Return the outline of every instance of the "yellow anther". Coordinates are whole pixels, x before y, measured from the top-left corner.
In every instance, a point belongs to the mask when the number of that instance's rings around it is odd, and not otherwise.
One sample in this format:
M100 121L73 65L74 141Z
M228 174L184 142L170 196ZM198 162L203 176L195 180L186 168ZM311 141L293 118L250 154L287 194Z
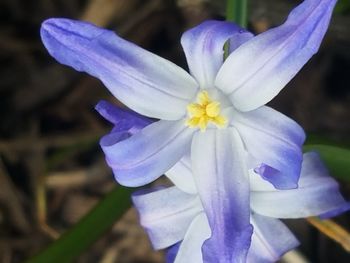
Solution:
M198 103L192 103L187 106L187 109L189 114L189 118L186 122L186 125L192 128L199 127L201 131L205 131L209 122L215 123L214 124L219 127L222 127L226 125L227 121L226 117L220 115L221 108L220 107L220 102L211 100L207 91L202 91L198 94L197 99Z
M204 113L205 115L205 110L202 106L198 104L192 103L187 106L187 109L190 114L195 117L201 117Z
M219 115L220 111L220 103L216 101L212 101L214 102L211 102L207 105L205 110L207 115L210 117L215 117Z

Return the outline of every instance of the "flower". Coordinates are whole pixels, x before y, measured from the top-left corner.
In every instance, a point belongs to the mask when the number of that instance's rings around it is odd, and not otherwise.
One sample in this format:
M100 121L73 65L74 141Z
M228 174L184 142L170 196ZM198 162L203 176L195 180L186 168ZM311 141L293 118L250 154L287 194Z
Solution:
M79 71L84 71L100 79L118 99L131 109L145 116L160 119L136 133L124 138L109 136L100 142L109 165L113 170L117 181L124 186L140 186L151 182L170 170L170 177L177 185L187 184L188 190L192 190L189 182L194 180L212 231L212 237L205 245L211 247L210 251L242 245L235 258L243 257L248 251L252 229L250 223L248 167L253 169L278 189L296 188L300 173L302 157L301 147L305 138L302 128L292 120L265 105L286 85L317 50L328 26L335 0L306 0L292 11L284 24L259 35L255 36L232 23L219 21L207 21L183 34L181 41L188 63L190 74L172 63L153 54L117 36L111 31L99 28L88 23L66 19L49 19L42 24L41 37L50 54L63 64L71 66ZM193 171L193 177L173 174L170 169L178 169L177 162L180 168L189 163ZM230 54L224 62L223 56L223 45L227 40L230 44ZM227 250L222 253L231 259L232 250Z
M337 182L331 177L315 152L310 152L305 154L298 188L287 190L278 190L252 172L250 174L251 189L250 212L250 221L254 228L250 246L246 258L229 260L223 259L222 254L215 251L208 251L203 245L211 235L211 229L198 194L188 194L175 186L146 193L136 192L133 196L133 201L140 214L141 223L148 233L153 245L157 249L170 247L168 254L169 262L183 263L192 262L200 263L205 262L275 262L286 252L298 246L299 242L282 222L277 218L301 218L313 216L319 216L323 218L340 214L350 208L350 203L346 202L340 194ZM212 254L213 261L203 261L202 253ZM235 250L240 249L238 243L238 247L231 247L228 249Z
M329 175L316 153L306 153L304 158L299 185L299 189L285 190L276 190L250 170L251 198L251 212L250 219L254 229L251 242L246 261L251 262L272 262L277 260L286 252L296 247L299 243L290 231L277 218L298 218L318 215L324 218L335 216L349 209L350 204L343 199L338 190L338 185ZM173 187L151 191L142 190L134 193L133 200L140 213L141 222L147 231L155 248L159 249L169 247L167 255L168 262L176 261L177 263L186 262L203 262L201 248L205 240L211 237L211 231L193 180L185 184L180 184L182 188ZM102 139L120 141L138 132L151 123L151 120L133 112L115 106L105 101L100 101L96 106L96 110L106 119L115 125L111 133ZM186 164L180 161L171 171L179 173L192 173ZM193 174L187 174L191 179ZM275 236L279 237L277 243Z

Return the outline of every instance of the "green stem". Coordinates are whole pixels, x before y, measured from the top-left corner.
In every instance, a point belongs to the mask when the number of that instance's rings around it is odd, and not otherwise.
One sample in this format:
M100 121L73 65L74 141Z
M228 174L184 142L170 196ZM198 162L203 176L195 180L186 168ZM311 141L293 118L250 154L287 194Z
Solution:
M88 248L121 217L124 213L131 205L130 195L133 190L123 187L119 187L111 191L111 192L103 199L85 216L71 229L65 233L57 240L51 244L51 245L36 256L26 262L28 263L66 263L71 262L79 256L84 251Z
M229 21L234 22L244 28L247 26L247 8L248 0L227 0L226 11L226 20ZM224 59L228 58L229 52L229 42L226 42L224 46Z
M226 11L226 20L229 21L234 22L241 26L242 27L247 27L247 12L248 0L227 0Z

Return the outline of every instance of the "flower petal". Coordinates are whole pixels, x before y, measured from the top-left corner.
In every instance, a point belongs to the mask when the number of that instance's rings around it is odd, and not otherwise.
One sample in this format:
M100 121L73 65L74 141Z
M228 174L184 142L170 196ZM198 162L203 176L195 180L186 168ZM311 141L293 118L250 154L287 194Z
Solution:
M196 186L193 177L191 166L191 160L189 155L186 155L168 171L165 174L174 184L176 186L181 190L187 193L192 194L196 194L197 192Z
M100 144L106 156L106 161L113 170L116 179L121 185L134 187L144 185L151 182L159 177L167 171L187 153L190 149L190 144L194 130L185 126L184 120L179 121L159 121L149 125L139 132L128 138L122 141L119 140L115 141L108 135L102 138Z
M334 209L321 214L318 216L322 219L327 219L338 216L339 215L350 210L350 202L343 202L343 204L341 205L339 205Z
M179 248L181 244L181 242L179 242L167 249L166 254L166 263L174 263L176 256L178 252Z
M256 170L264 179L270 181L277 189L287 189L296 188L300 173L302 158L302 151L301 146L305 139L305 134L302 128L294 121L282 114L266 106L263 106L253 111L241 113L237 111L233 113L233 118L232 125L236 127L242 138L247 150L254 158L258 160L261 164Z
M155 249L160 249L168 247L182 240L185 236L186 232L192 221L202 210L198 196L186 194L175 187L168 188L148 193L137 192L133 194L132 199L135 206L139 213L141 224L146 230Z
M251 192L251 207L253 211L262 215L277 218L300 218L319 215L339 209L349 208L348 204L340 194L338 184L329 174L316 153L311 152L304 154L303 164L298 189L285 190L281 191L277 190L257 191ZM259 178L255 178L255 180L262 180Z
M202 212L194 218L187 231L183 241L180 246L176 257L174 263L186 263L190 262L197 263L203 262L202 249L201 249L204 242L206 240L211 236L211 230L209 226L208 220L206 215Z
M134 133L140 130L146 126L152 123L152 120L141 115L131 111L114 105L106 101L102 100L95 106L95 108L101 116L115 125L114 131L130 131L130 133Z
M270 182L264 179L258 174L253 170L249 170L250 182L250 190L254 192L266 191L275 191L276 189Z
M187 60L190 72L196 79L202 89L209 89L214 87L214 81L217 73L223 62L224 56L224 45L227 40L230 39L230 45L232 50L240 45L252 37L252 34L235 24L230 22L209 20L204 22L197 26L185 32L182 37L181 41Z
M255 37L241 46L228 57L218 73L215 83L217 87L230 95L231 100L235 107L241 111L249 111L257 108L265 104L277 95L280 91L297 73L319 48L322 39L327 29L334 5L337 0L306 0L293 10L284 24L278 27L267 31Z
M98 78L103 82L113 95L130 108L143 115L156 118L171 120L176 120L185 115L188 102L195 96L198 86L194 79L182 69L174 64L151 53L117 36L114 32L99 28L89 23L65 19L48 19L42 24L41 33L42 40L49 53L61 63L72 67L79 71L83 71Z
M249 222L250 213L249 198L249 179L244 157L245 155L243 145L238 133L234 128L229 128L225 129L210 129L204 132L195 133L192 144L191 151L193 174L200 197L212 231L212 235L210 239L203 244L203 254L205 262L215 262L219 259L223 262L244 262L250 243L252 228Z
M253 213L251 219L254 229L251 246L248 253L247 262L256 263L264 263L275 262L280 259L282 255L298 246L299 242L291 232L280 220L266 217Z

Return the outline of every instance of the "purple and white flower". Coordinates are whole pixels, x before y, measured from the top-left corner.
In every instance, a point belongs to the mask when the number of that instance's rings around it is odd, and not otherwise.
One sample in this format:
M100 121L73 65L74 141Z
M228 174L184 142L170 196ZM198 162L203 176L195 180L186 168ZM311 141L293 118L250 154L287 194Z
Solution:
M344 200L340 193L338 184L329 174L316 153L310 152L305 154L298 188L287 190L278 190L252 172L250 174L251 195L250 208L250 221L254 228L247 256L236 258L237 253L233 253L230 260L221 253L227 250L237 251L241 249L240 243L226 249L222 247L220 251L210 250L203 245L211 235L211 229L199 195L187 193L176 187L166 188L147 193L138 192L133 195L133 201L140 214L141 223L146 230L155 249L161 249L170 247L168 254L168 262L182 263L193 262L199 263L204 262L243 262L260 263L275 262L286 252L298 246L299 242L289 230L278 218L301 218L313 216L326 217L330 215L335 216L349 209L350 204ZM207 253L207 258L203 260L203 253ZM236 224L231 221L232 226Z
M296 247L299 243L294 236L278 218L300 218L312 216L319 216L323 218L333 217L350 209L350 203L345 201L339 192L339 187L336 181L331 177L316 153L310 152L303 155L304 157L298 189L284 190L277 190L251 170L249 171L250 183L250 221L254 228L247 257L239 260L246 262L275 262L286 252ZM156 190L141 190L133 194L133 201L140 214L141 223L147 231L155 249L168 248L168 262L194 262L198 263L203 262L202 244L211 236L211 230L199 196L194 181L190 180L187 184L180 184L180 187L160 188ZM100 101L95 108L103 117L115 125L111 133L102 139L107 141L110 137L116 141L125 139L138 132L151 123L151 120L133 112L117 107L105 101ZM176 173L184 172L192 179L191 168L181 162L176 165ZM205 252L217 257L219 263L223 260L222 254L213 254L210 250ZM238 248L229 247L228 250L237 250Z
M99 28L89 23L65 19L50 19L44 22L41 29L42 39L50 54L63 64L71 66L77 70L86 72L100 79L115 97L137 113L160 120L149 125L140 131L124 138L116 136L112 133L100 142L109 165L113 170L117 181L124 186L140 186L151 182L170 170L169 177L178 185L187 185L187 191L194 191L189 182L194 181L211 228L211 239L203 245L210 247L209 251L234 247L237 251L227 250L222 252L229 260L235 252L235 258L245 257L249 248L252 227L250 223L248 168L255 168L256 173L279 189L291 189L297 187L300 173L302 158L301 146L305 137L303 130L298 124L282 114L264 105L272 99L287 84L318 49L329 23L335 0L306 0L291 12L284 24L259 35L255 36L232 23L217 21L207 21L183 34L181 41L188 63L190 74L179 67L117 36L114 32ZM187 177L185 173L175 173L170 169L189 168L188 163L193 170L193 178ZM230 54L224 62L223 47L227 40L230 44Z

